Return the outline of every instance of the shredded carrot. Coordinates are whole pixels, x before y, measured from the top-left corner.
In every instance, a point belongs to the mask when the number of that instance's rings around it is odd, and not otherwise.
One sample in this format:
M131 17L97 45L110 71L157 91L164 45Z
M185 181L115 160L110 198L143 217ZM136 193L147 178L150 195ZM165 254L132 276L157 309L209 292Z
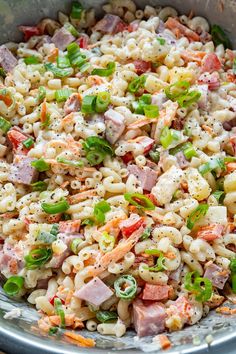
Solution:
M209 133L209 134L213 135L214 133L213 129L210 127L204 124L202 125L202 129Z
M4 95L0 95L0 100L4 102L5 104L5 105L9 107L13 102L12 98L10 96Z
M149 124L156 122L158 120L155 118L151 118L153 119L147 118L142 118L144 119L140 119L128 125L127 128L129 130L133 129L137 129L146 125Z
M206 52L197 52L186 50L181 52L181 56L184 60L186 62L191 62L195 61L198 65L201 65L202 61L206 54Z
M47 120L47 108L46 97L41 105L41 110L40 117L41 123L45 123Z
M75 204L85 200L88 198L91 198L97 194L97 191L94 189L90 189L92 190L85 191L68 197L68 200L69 204Z
M225 306L221 307L218 307L216 310L217 313L220 313L225 315L229 315L236 314L236 308L233 309L229 307Z
M115 233L111 231L115 231L117 230L119 234L119 229L120 231L119 225L120 221L127 219L127 216L121 216L123 217L118 217L112 220L107 222L106 224L98 229L99 232L112 232L112 234Z
M0 218L9 219L9 218L13 218L19 215L19 212L14 212L14 211L12 212L8 212L1 214L0 213Z
M164 216L160 214L157 211L147 210L144 212L148 215L152 217L155 222L162 223Z
M73 325L74 324L75 314L65 314L65 323L66 327L69 327ZM55 326L59 326L61 323L61 319L59 315L51 315L53 316L49 316L49 319L52 325Z
M58 48L54 48L47 58L47 61L51 62L55 62L59 54L59 50Z
M170 349L171 347L172 346L170 341L166 335L162 334L159 335L158 334L155 338L154 336L154 341L157 341L155 340L159 341L161 348L161 349L166 350L166 349Z
M63 127L67 125L68 124L72 123L75 117L74 116L75 112L71 112L71 113L65 116L61 121L61 126Z
M94 347L96 343L95 342L94 340L90 338L86 338L81 335L74 333L76 332L71 332L67 331L63 334L67 337L68 337L78 343L76 343L76 344L83 347Z
M61 186L62 189L66 188L70 183L69 181L66 181L62 183Z
M91 85L100 85L104 83L105 82L104 79L97 75L91 75L87 78L87 82Z
M176 257L176 255L172 252L170 251L166 253L165 252L164 256L169 259L175 259Z
M18 263L16 259L14 258L12 258L8 264L9 269L12 274L17 274L18 272Z

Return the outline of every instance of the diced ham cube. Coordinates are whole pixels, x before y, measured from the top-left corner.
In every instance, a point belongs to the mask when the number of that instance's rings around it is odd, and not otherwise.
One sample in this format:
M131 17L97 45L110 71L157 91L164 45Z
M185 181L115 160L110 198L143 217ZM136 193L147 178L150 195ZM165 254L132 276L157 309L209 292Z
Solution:
M78 112L78 111L80 107L80 103L78 95L78 93L73 93L66 101L64 107L65 114L67 115L73 112Z
M205 270L204 277L208 278L212 283L212 285L220 289L223 289L225 284L229 277L229 272L226 270L213 263L209 265L207 265Z
M129 237L132 233L143 225L144 221L142 217L141 217L137 214L131 214L129 218L125 220L123 220L119 223L119 227L121 228L122 233L125 237Z
M148 62L143 60L137 59L139 60L134 60L133 63L135 67L135 70L138 75L140 75L147 72L147 71L151 71L151 62Z
M182 151L179 151L179 152L175 154L175 156L177 160L178 164L181 169L183 169L189 166L189 163L184 154Z
M9 180L10 181L14 183L20 183L24 184L29 185L37 180L38 176L38 172L35 168L31 166L31 162L35 160L34 159L21 155L16 155L14 161L11 165L10 169Z
M166 313L168 314L168 317L176 316L176 315L180 317L182 324L181 328L182 327L184 323L190 323L191 319L191 316L193 307L190 302L187 298L186 296L181 296L178 298L174 301L173 300L171 304L168 309L167 307Z
M0 48L0 65L6 73L7 72L11 72L13 69L17 64L17 60L11 52L5 45L1 45Z
M66 48L71 42L75 41L76 38L67 30L63 27L56 31L52 38L52 41L58 49L62 50L62 51L66 49Z
M217 71L221 69L221 63L219 59L215 53L209 53L203 58L202 63L201 71L202 73L206 72L211 73L215 71Z
M225 226L215 223L213 224L212 224L201 227L200 228L197 233L197 237L200 238L201 238L207 241L213 241L216 239L221 237Z
M112 14L107 14L99 21L98 21L94 28L95 31L99 31L103 33L110 34L114 34L125 29L126 25L121 19L120 17Z
M205 110L207 109L208 99L208 85L206 84L202 84L200 85L196 85L196 89L201 93L201 96L197 103L198 103L199 108Z
M198 78L198 82L201 84L207 84L210 91L211 90L215 90L219 88L220 86L220 78L218 72L214 72L210 74L211 73L205 72Z
M120 137L124 131L125 127L125 120L123 115L116 111L112 109L110 109L104 114L106 129L106 139L112 144L114 144Z
M150 151L153 146L155 141L151 138L147 136L142 136L137 138L136 137L135 142L136 142L142 145L143 149L143 153L146 154Z
M176 18L170 17L169 17L167 21L165 23L165 27L171 30L176 36L178 38L185 36L186 37L191 41L199 41L200 38L198 34L187 27L179 22Z
M134 326L137 333L139 337L151 335L155 335L164 331L165 329L165 321L166 315L164 306L160 303L156 302L148 305L145 305L140 299L136 299L133 304L133 316Z
M130 174L132 174L141 182L141 186L144 190L151 191L151 190L155 185L157 181L158 176L156 171L151 169L151 168L146 166L142 168L132 164L130 165L128 165L127 168Z
M159 108L159 110L163 109L163 105L168 99L164 92L160 92L156 94L154 94L152 95L152 99L151 103L154 105L157 105Z
M168 285L157 285L145 283L145 289L144 287L142 299L145 300L159 301L166 300L168 299L169 295L170 286Z
M100 306L103 302L110 298L113 294L111 290L100 278L96 277L90 281L82 287L82 288L75 292L75 296L92 304L96 306Z

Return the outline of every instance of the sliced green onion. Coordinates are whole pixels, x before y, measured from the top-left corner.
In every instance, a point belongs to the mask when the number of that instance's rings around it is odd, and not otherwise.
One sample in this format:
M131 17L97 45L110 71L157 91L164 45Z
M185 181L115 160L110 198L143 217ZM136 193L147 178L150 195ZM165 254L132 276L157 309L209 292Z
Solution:
M88 62L86 62L79 67L81 68L79 68L81 73L87 72L86 71L90 68L91 64Z
M211 28L211 32L213 43L214 41L215 46L217 46L222 43L225 49L227 48L231 49L232 47L232 45L229 39L222 28L218 25L214 24Z
M66 101L72 93L72 91L70 89L66 88L62 89L60 89L55 91L55 98L58 103Z
M6 73L2 67L0 67L0 76L4 78L6 77Z
M147 118L157 118L159 115L159 110L157 106L155 105L145 105L143 109L144 109L144 113Z
M103 69L99 68L93 69L92 74L93 75L99 75L97 76L107 77L111 75L115 72L116 65L115 62L109 62L107 65L106 69Z
M39 86L38 90L38 94L37 99L39 102L43 101L46 96L46 90L44 86Z
M71 250L74 254L78 254L78 247L81 243L83 240L80 238L76 238L72 240L70 244L70 248Z
M33 55L34 56L30 56L25 58L24 59L25 64L29 65L34 64L39 64L40 62L39 58Z
M95 109L97 113L102 113L106 111L110 102L110 93L105 91L103 92L99 92L96 99Z
M225 197L225 195L224 191L220 191L218 190L214 192L213 191L212 196L214 196L216 200L217 200L219 204L223 204L223 201Z
M94 225L94 221L91 219L85 219L81 222L81 226L88 226L86 225L90 226L93 226Z
M57 223L53 224L51 229L50 232L52 235L57 236L59 232L59 224L55 224Z
M235 272L236 274L236 258L232 259L231 259L229 267L231 271L231 272Z
M236 162L236 157L228 156L224 158L224 163L231 162Z
M40 172L48 171L50 168L50 164L49 164L42 158L39 159L31 162L31 166L33 167Z
M131 275L123 275L114 282L114 288L116 292L116 296L124 300L130 300L134 298L136 294L137 290L137 286L136 279Z
M236 273L232 273L231 275L231 279L232 289L233 293L236 293Z
M57 333L58 331L58 327L50 327L48 333L49 335L53 335Z
M217 179L216 184L216 189L219 190L224 191L224 177L221 177Z
M57 157L57 162L71 166L79 168L83 167L84 165L83 161L79 161L69 160L65 158L61 157Z
M13 296L17 295L22 288L24 284L24 278L20 276L11 276L6 282L3 287L3 289L7 295L12 296Z
M125 193L124 196L125 200L126 200L131 204L139 208L141 208L145 210L154 210L155 208L155 206L149 198L139 193Z
M63 198L60 201L52 204L53 203L42 203L41 206L44 211L49 214L55 214L62 213L69 209L70 206L65 198Z
M102 235L99 240L99 246L100 248L104 253L109 252L114 248L115 240L114 236L110 235L106 232L103 232Z
M97 203L94 208L94 212L93 212L95 220L100 224L104 223L105 219L105 213L106 213L111 210L110 204L104 200L102 201Z
M64 24L64 28L68 31L75 37L77 38L79 35L79 33L76 29L71 23L67 22L65 23Z
M82 113L88 114L93 113L95 112L96 102L96 95L85 95L82 101L81 109Z
M166 126L162 129L160 137L160 141L165 150L166 149L174 142L174 141L179 140L180 132L176 130L172 129L170 129Z
M61 216L61 221L66 221L71 220L71 215L67 214L68 213L63 213Z
M26 268L31 270L39 268L50 260L52 256L52 251L51 249L41 248L37 248L39 249L35 249L31 250L29 254L24 258L26 263Z
M196 272L191 272L186 274L184 284L186 290L193 292L194 295L195 293L195 299L200 302L204 302L210 299L212 295L212 285L211 281L207 278L200 277L198 272L194 271Z
M48 185L47 184L47 183L43 181L39 181L31 184L32 190L33 191L43 191L47 190Z
M66 56L58 56L57 59L57 64L58 68L63 69L71 67L70 61L68 57Z
M177 98L177 103L178 103L180 107L188 107L199 100L201 96L201 93L198 91L192 91L182 96Z
M201 218L205 216L209 208L208 204L201 204L191 213L187 219L187 227L191 230L194 226L197 221Z
M167 41L163 38L157 37L158 38L156 38L158 42L159 40L160 45L164 45L166 42Z
M140 238L140 242L141 241L148 239L151 235L152 228L151 227L147 227L144 231Z
M49 232L43 232L45 231L41 232L40 232L37 237L37 241L38 240L43 242L41 243L50 244L56 240L57 238L58 237Z
M140 102L144 105L150 105L152 100L152 95L150 94L144 94L139 98L139 102Z
M187 147L187 148L183 150L184 156L185 154L186 159L190 160L192 157L198 156L196 151L193 146L191 146Z
M141 87L142 89L144 85L146 80L146 76L145 75L141 75L143 76L138 77L130 82L128 86L128 91L132 93L136 93Z
M55 64L51 63L45 63L44 65L46 70L51 72L56 76L54 77L62 78L70 76L73 74L73 69L71 68L66 68L62 69L57 67Z
M72 3L72 7L70 17L74 19L81 19L82 14L83 10L83 9L82 5L78 2L77 1L73 1Z
M144 251L146 252L145 253L149 255L157 255L158 257L156 265L152 267L145 267L145 269L149 269L147 270L156 272L162 271L167 269L165 265L164 266L165 258L162 252L156 249L148 249Z
M96 150L102 150L108 154L111 155L113 155L113 149L112 147L108 141L98 136L91 136L86 139L83 145L85 151Z
M67 55L69 59L72 66L76 66L80 68L82 66L86 63L87 58L86 55L81 53L79 45L77 43L73 42L74 43L70 43L67 47Z
M176 155L177 153L182 151L187 159L189 159L194 156L197 156L197 153L193 146L190 142L185 142L187 143L183 143L174 148L170 149L169 152L172 155Z
M104 151L89 151L86 156L86 158L91 166L95 166L100 164L105 158L106 154Z
M166 88L165 89L165 93L168 98L172 100L174 100L181 96L186 95L190 87L190 83L186 81L179 81L171 85Z
M234 58L233 64L233 68L232 68L234 76L236 73L236 58Z
M3 132L3 133L7 133L12 126L11 123L2 117L0 115L0 130L4 131Z
M63 309L61 300L59 298L55 298L54 300L55 312L58 316L59 314L60 320L60 326L61 328L65 328L65 313Z
M160 158L160 152L157 150L158 146L156 145L152 148L153 149L149 151L149 155L152 161L156 163L157 164L159 162Z
M23 145L28 149L33 145L34 145L34 140L31 138L29 138L22 142Z
M199 167L198 169L201 174L203 175L216 169L226 170L225 169L225 164L223 160L218 158L214 158L216 159L212 159L208 162L200 166Z
M103 311L101 310L96 312L96 317L99 322L103 323L112 322L116 320L117 320L118 316L116 312L110 311Z

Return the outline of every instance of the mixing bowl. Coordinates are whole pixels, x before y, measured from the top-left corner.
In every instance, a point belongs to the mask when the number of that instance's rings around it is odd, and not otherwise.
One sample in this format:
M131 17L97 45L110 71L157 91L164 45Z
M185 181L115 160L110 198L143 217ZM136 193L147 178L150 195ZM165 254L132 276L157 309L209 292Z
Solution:
M161 353L155 344L151 344L150 338L143 338L139 340L131 330L123 337L118 339L111 336L103 336L99 334L84 331L84 334L96 339L96 348L90 349L79 348L63 341L61 338L43 337L35 330L38 316L37 311L24 302L17 303L6 297L4 293L0 290L0 349L9 353L25 354L68 353L92 353L96 354L113 353L123 353L136 354L144 352ZM178 354L197 353L231 354L236 353L236 318L217 314L213 310L209 316L197 324L181 331L172 333L169 338L173 344L172 348L164 353ZM21 35L17 29L17 25L34 25L41 19L45 17L55 18L58 10L69 13L70 1L66 0L0 0L0 43L22 40ZM235 26L236 6L236 0L164 0L136 0L137 6L143 8L147 3L152 6L163 5L170 5L174 7L182 14L188 14L191 10L196 14L206 17L212 23L217 23L227 31L236 48L236 30ZM101 5L106 1L92 0L81 1L85 8L94 7L99 15L101 11ZM20 309L21 316L16 319L3 319L4 314L16 308Z

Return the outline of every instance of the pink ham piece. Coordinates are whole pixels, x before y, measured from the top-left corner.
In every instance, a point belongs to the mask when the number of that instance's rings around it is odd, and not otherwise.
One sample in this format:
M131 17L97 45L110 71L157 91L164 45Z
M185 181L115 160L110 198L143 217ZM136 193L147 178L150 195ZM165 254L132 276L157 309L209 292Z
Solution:
M38 176L38 172L35 168L31 166L31 162L35 160L35 159L26 156L20 155L16 155L14 161L11 165L10 169L10 173L8 179L10 182L17 183L21 183L27 185L29 185L37 180Z
M211 90L215 90L219 88L220 86L220 78L218 72L208 73L210 72L205 72L198 78L198 82L201 84L207 84L210 91Z
M168 317L176 316L176 315L180 317L182 324L188 323L189 325L191 320L192 306L190 302L186 296L181 296L174 301L172 301L170 306L166 310L167 315L168 313Z
M165 321L166 315L164 306L160 303L156 302L148 305L144 304L144 302L138 299L133 302L133 320L135 329L139 337L151 335L155 335L164 331L165 329Z
M17 64L17 60L11 52L5 45L1 45L0 48L0 65L6 73L9 72L11 72L13 69Z
M155 141L151 138L147 136L142 136L137 138L136 137L135 141L140 144L142 145L143 149L143 153L146 154L150 151L153 146Z
M203 73L205 72L212 73L221 69L221 63L219 59L215 53L212 53L208 54L203 58L202 63L201 72Z
M152 99L151 104L156 105L159 107L159 110L163 109L163 104L168 100L164 92L162 92L152 95Z
M183 267L182 263L177 269L171 272L170 271L169 278L169 279L174 281L178 283L180 282L181 273L183 268Z
M209 279L212 283L212 285L220 289L223 289L225 284L229 277L229 272L220 267L213 263L209 265L207 265L205 270L204 277Z
M201 96L197 103L198 103L199 108L205 110L207 110L208 98L208 91L209 93L208 85L206 84L200 84L202 85L198 85L196 86L197 92L198 90L201 94Z
M177 160L178 164L181 169L183 169L189 166L189 163L184 154L181 150L180 152L176 153L175 156Z
M144 300L148 300L157 301L167 300L169 296L169 292L171 288L169 285L158 285L150 284L146 283L144 288L143 293L142 299Z
M197 233L197 238L201 238L207 241L213 241L216 239L220 238L224 229L224 226L220 224L214 223L212 224L201 227L200 228Z
M56 31L52 38L52 41L58 49L62 50L62 51L66 49L66 48L71 42L75 41L76 38L68 31L63 27Z
M139 167L135 165L131 164L132 165L128 165L127 168L130 174L133 174L141 183L141 187L145 190L150 192L155 185L157 181L158 176L156 171L146 166L142 168Z
M75 292L75 296L92 304L96 306L100 306L103 302L110 298L113 294L111 290L100 278L96 277L90 281L82 287L82 288Z
M120 17L115 15L110 14L106 14L101 20L97 22L98 23L94 26L94 30L97 31L108 34L114 34L119 32L119 31L126 27L126 24L122 21Z
M70 96L66 101L64 107L64 111L66 115L67 115L73 112L78 112L78 111L80 107L80 102L78 97L78 93L74 93L70 95Z
M125 127L125 120L122 114L119 113L112 109L110 109L104 114L106 129L106 139L112 144L114 144L120 137L124 131Z

